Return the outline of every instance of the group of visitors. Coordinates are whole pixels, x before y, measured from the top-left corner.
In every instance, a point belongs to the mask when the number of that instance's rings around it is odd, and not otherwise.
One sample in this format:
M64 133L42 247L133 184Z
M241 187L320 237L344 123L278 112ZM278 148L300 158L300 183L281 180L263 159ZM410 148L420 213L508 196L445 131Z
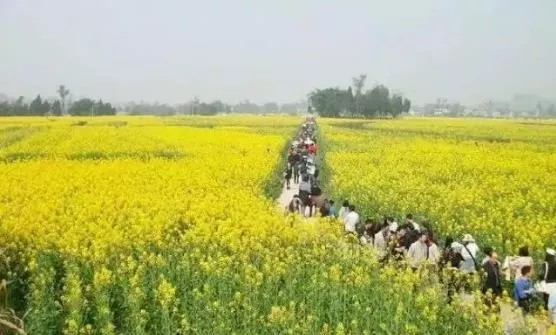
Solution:
M324 196L319 186L318 180L319 172L317 155L318 149L316 135L316 124L313 117L308 117L290 146L288 153L286 167L284 174L286 187L288 189L292 188L292 178L294 184L298 185L299 191L292 199L287 209L290 213L297 212L306 216L306 210L309 209L309 216L312 216L318 208L322 214L326 214L326 208L330 208L333 205Z
M401 225L394 217L386 217L380 221L367 218L363 223L355 205L346 200L337 208L334 201L325 197L318 184L319 173L317 155L316 124L314 118L308 117L294 140L288 153L285 181L286 187L290 190L292 177L294 184L299 185L299 193L294 195L287 209L291 213L299 213L304 216L308 207L310 216L318 212L322 216L330 216L338 219L343 225L346 234L356 237L361 245L374 248L381 263L406 264L416 272L426 268L439 275L439 278L448 289L448 303L457 291L471 291L471 279L477 273L481 274L481 288L486 297L485 301L490 304L502 295L504 283L512 284L514 302L526 312L530 312L538 299L549 312L552 320L556 324L556 251L550 248L546 249L545 259L539 268L538 283L533 285L535 264L526 245L521 247L517 256L507 256L502 263L495 249L491 247L485 247L481 249L471 234L465 234L458 240L448 236L442 248L438 246L430 223L425 220L417 224L412 214L407 214ZM479 259L481 250L485 257Z
M514 302L526 312L530 312L538 300L550 314L551 318L556 324L556 250L547 247L544 260L539 268L537 285L532 285L536 265L526 245L520 248L517 256L507 256L502 263L495 249L491 247L481 248L485 258L479 259L481 249L471 234L464 234L459 242L448 236L442 249L437 245L431 225L427 221L415 222L412 214L407 214L404 222L400 225L394 217L386 217L381 223L369 218L363 223L358 222L360 216L355 210L355 206L345 200L337 215L344 225L345 233L357 236L361 244L375 248L381 263L405 261L414 271L427 267L440 275L440 279L448 288L448 296L449 302L456 291L470 291L472 274L479 273L481 277L481 287L483 294L490 293L485 301L490 304L502 295L504 283L512 284Z

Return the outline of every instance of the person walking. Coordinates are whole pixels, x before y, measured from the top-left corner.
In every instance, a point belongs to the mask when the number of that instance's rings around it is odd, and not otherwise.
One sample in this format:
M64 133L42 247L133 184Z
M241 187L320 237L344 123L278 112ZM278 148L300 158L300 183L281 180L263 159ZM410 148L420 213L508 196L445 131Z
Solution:
M300 200L299 195L295 194L297 195L294 195L288 206L288 211L291 213L299 213L301 209L302 203L301 198Z
M292 164L293 182L296 184L300 183L299 182L300 167L301 155L300 155L298 150L296 148L293 155L291 161L292 159L291 166Z
M500 264L497 254L492 247L488 247L483 250L487 256L483 264L483 269L486 275L483 285L482 289L482 293L485 294L490 291L492 295L492 300L487 301L487 304L491 304L502 294L501 273L500 268Z
M301 213L304 217L305 216L306 208L309 204L310 200L309 197L311 193L311 182L310 184L308 175L302 175L301 181L299 185L299 198L300 198L302 202L301 209Z
M316 142L313 140L311 144L308 147L308 152L316 155L318 148Z
M338 215L340 219L340 220L344 221L345 217L349 212L349 201L347 200L345 200L342 205L342 206L339 210Z
M405 259L408 250L405 248L407 235L407 227L404 223L404 225L399 226L395 232L392 232L392 234L395 234L391 248L390 252L393 259L399 261Z
M422 231L423 232L419 232L419 236L417 240L413 243L411 245L408 251L407 256L409 266L415 271L419 269L419 268L428 258L429 248L427 242L427 236L426 232Z
M461 285L458 274L461 263L463 259L461 255L461 249L463 246L459 243L454 241L452 237L448 236L445 241L445 243L440 264L440 268L441 280L447 288L447 301L449 304L452 302L454 294L459 291Z
M292 177L292 167L290 163L288 163L286 167L285 173L284 173L286 185L287 190L291 189L290 188L290 181Z
M387 222L385 220L381 226L379 231L375 233L374 238L373 245L377 251L379 258L379 262L385 260L388 254L388 242L390 239L390 228Z
M356 209L354 205L350 205L349 208L349 213L345 216L344 221L344 225L346 233L350 233L355 234L356 232L357 225L359 222L359 218L360 220L359 214L354 210Z
M365 222L364 229L364 231L360 239L361 244L366 245L372 246L374 243L374 231L375 229L373 220L369 218L367 218Z
M531 279L532 275L532 267L527 265L521 268L521 277L516 281L514 289L514 298L520 308L521 307L526 314L531 311L532 300L534 292L534 290Z
M545 309L549 309L548 304L551 292L556 293L556 250L548 248L545 255L545 261L542 266L541 270L539 274L540 285L543 292L544 305Z
M530 257L529 253L528 246L521 246L518 252L518 256L510 259L509 264L510 273L514 275L514 281L519 280L522 275L521 270L524 266L530 266L532 269L534 266L534 261L532 257Z
M329 214L330 216L335 218L338 217L338 211L335 205L334 199L329 201L330 207Z
M419 231L420 229L420 227L418 223L413 220L413 215L410 213L406 215L406 224L412 226L414 230Z
M462 261L460 266L460 270L465 273L472 273L476 272L478 265L476 259L479 248L471 234L464 234L462 241L462 247L460 252L462 257Z
M323 203L322 206L321 205L319 209L321 216L321 217L325 217L330 216L331 206L330 202L329 200L325 198Z

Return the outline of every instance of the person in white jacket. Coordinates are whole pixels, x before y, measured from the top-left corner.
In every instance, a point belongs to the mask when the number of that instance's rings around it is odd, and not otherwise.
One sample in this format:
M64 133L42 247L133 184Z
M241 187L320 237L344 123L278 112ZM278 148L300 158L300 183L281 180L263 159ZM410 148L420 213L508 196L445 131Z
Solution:
M427 230L422 230L419 234L419 239L411 245L408 251L407 255L409 264L412 269L418 269L423 263L438 264L441 255L439 250L437 246L434 242L429 236Z
M356 233L356 228L360 218L358 213L355 210L355 206L350 204L349 209L349 213L345 216L344 220L344 224L346 233Z
M476 271L476 267L478 266L477 261L477 255L479 251L479 248L474 239L472 235L468 234L464 234L462 241L462 245L460 253L463 260L460 265L460 270L465 273L472 273Z
M349 201L347 200L345 200L342 205L342 206L339 211L338 214L339 217L342 222L344 221L345 217L349 212Z
M383 257L386 257L388 253L388 242L390 238L390 232L389 227L387 224L383 224L382 228L374 235L374 242L373 244L378 253L380 261L381 260L385 258Z

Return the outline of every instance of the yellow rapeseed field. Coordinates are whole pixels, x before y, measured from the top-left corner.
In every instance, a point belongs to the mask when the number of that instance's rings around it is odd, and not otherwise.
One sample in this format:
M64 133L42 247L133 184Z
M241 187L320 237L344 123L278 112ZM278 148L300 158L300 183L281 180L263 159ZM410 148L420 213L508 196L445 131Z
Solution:
M374 217L393 215L403 219L408 212L431 222L439 241L449 234L458 240L464 232L472 234L481 246L494 246L503 254L516 254L519 247L526 244L536 255L543 254L545 246L556 246L556 121L524 121L464 119L420 119L367 121L342 121L328 120L324 130L328 150L326 158L332 174L332 188L338 197L353 200L367 216Z
M465 306L458 301L446 306L444 293L427 277L406 269L379 265L372 251L343 237L341 224L324 218L311 224L295 216L284 217L272 200L279 191L284 151L301 120L293 117L227 117L183 117L19 118L0 118L0 278L9 281L8 304L21 316L25 314L25 330L30 334L367 334L497 334L501 331L498 314L483 308ZM330 161L334 175L333 184L341 193L353 186L354 201L394 200L369 191L383 185L368 183L376 179L372 166L391 161L372 150L386 150L372 132L358 132L329 125L324 130L330 132ZM551 198L541 186L550 184L550 178L529 191L543 199L521 210L543 209ZM389 187L383 191L401 194L396 203L385 202L381 210L406 210L402 188ZM407 181L390 179L391 185L419 185L410 179L419 175L408 169ZM355 177L355 161L367 164L366 173ZM534 153L526 153L539 164L534 169L551 172ZM348 143L352 155L336 149ZM391 156L404 155L395 145ZM500 183L495 174L491 183ZM453 226L446 220L446 230ZM516 172L515 178L526 178Z

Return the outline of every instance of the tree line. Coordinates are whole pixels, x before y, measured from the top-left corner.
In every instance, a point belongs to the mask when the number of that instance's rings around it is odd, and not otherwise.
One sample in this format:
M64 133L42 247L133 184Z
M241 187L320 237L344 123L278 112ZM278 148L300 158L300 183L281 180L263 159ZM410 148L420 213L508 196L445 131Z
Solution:
M64 85L60 85L57 90L59 98L51 102L38 95L30 103L26 103L23 96L12 102L6 101L0 102L0 116L55 116L70 115L74 116L93 115L116 115L116 109L110 103L106 103L101 100L96 101L92 99L86 98L81 99L67 106L67 98L70 92Z
M273 102L268 102L260 105L248 100L245 100L235 104L229 104L219 100L215 100L211 102L203 102L197 96L190 101L172 106L167 104L151 103L142 102L138 103L133 102L129 103L122 108L123 112L130 115L209 115L232 113L257 114L270 114L275 113L296 114L307 111L307 102L299 102L280 104Z
M281 104L274 102L269 102L259 105L246 99L236 104L230 104L217 100L210 102L203 102L197 97L185 103L173 105L143 102L130 102L117 108L109 103L105 103L102 99L98 100L84 98L74 102L68 100L70 90L61 84L57 89L57 98L49 101L38 94L29 104L22 95L14 101L8 101L8 97L0 97L0 116L53 116L72 115L77 116L114 115L119 111L125 114L132 115L211 115L226 113L267 114L276 113L297 114L307 111L307 102L303 101Z
M391 94L388 88L383 85L377 85L368 90L364 90L367 77L368 76L364 74L353 78L353 85L345 89L333 87L322 89L316 89L309 94L309 100L312 108L320 115L326 117L361 117L366 118L389 117L397 117L404 113L409 112L411 105L410 100L398 94Z

